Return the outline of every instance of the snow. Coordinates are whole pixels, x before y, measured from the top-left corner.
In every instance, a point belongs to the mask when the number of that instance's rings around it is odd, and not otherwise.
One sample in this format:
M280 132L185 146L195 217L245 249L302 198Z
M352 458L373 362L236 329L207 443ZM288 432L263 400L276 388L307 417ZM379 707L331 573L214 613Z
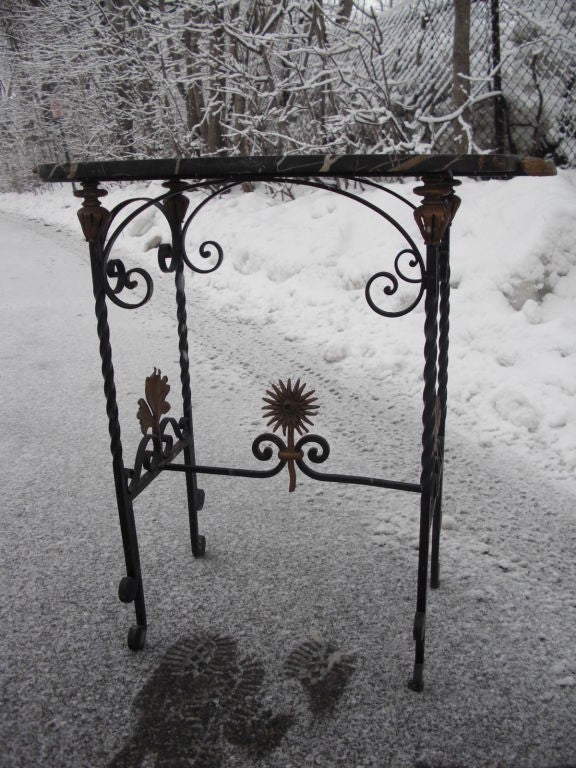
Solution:
M205 560L190 561L181 481L160 477L136 503L150 624L147 651L133 656L124 645L133 607L119 605L113 595L122 572L122 551L114 500L87 258L70 187L0 196L2 414L2 600L3 649L2 766L105 766L124 750L125 765L152 765L151 757L136 760L135 733L152 753L161 749L145 718L160 713L185 730L175 713L186 704L182 680L155 700L157 669L171 680L169 648L181 659L209 647L233 677L262 664L252 693L286 728L276 748L259 757L220 735L223 765L310 766L495 766L537 768L576 764L576 671L573 661L576 431L575 422L576 172L564 171L555 178L463 183L458 192L463 201L452 229L452 297L448 437L441 589L430 594L424 694L418 696L404 687L412 664L411 626L415 596L418 506L416 495L313 482L299 475L296 493L288 495L285 473L268 482L202 477L208 500L199 523L209 542ZM318 394L321 407L313 428L332 445L327 470L351 472L418 482L423 306L401 319L380 318L365 303L364 286L373 273L386 269L406 243L398 232L373 212L335 194L294 188L294 199L236 192L205 206L189 230L188 254L197 264L200 243L216 239L224 250L224 263L215 273L190 277L189 308L199 462L253 467L249 446L262 427L261 398L271 380L300 375ZM136 402L154 365L170 378L173 412L177 411L178 374L171 278L158 273L155 249L168 235L155 209L136 219L118 241L117 252L131 265L146 265L155 279L152 304L133 312L110 309L126 461L137 444ZM109 209L127 196L161 194L161 185L116 186L103 201ZM420 243L410 211L391 197L386 206ZM319 676L332 684L335 700L324 703L312 683ZM223 734L230 731L231 706L223 696L217 706ZM377 204L383 194L369 188L358 195ZM164 740L165 756L176 764L175 746ZM410 185L390 186L416 202ZM201 691L192 671L187 690Z

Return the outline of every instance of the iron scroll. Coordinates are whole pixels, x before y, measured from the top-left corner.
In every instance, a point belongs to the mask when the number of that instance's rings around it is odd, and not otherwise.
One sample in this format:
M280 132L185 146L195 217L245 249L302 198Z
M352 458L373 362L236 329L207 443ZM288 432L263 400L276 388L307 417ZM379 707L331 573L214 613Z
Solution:
M192 229L192 223L206 205L244 182L236 181L220 184L214 190L214 183L206 181L190 184L179 183L177 188L155 198L138 197L123 201L110 211L103 240L103 262L106 296L115 305L125 309L137 309L145 305L152 298L154 285L152 275L144 268L139 266L128 269L120 257L112 257L113 248L128 225L144 212L154 207L160 211L169 225L172 233L172 243L161 243L157 250L158 265L162 273L175 272L178 258L193 272L205 275L215 272L224 262L224 250L216 239L205 240L196 248L201 261L213 260L208 266L197 264L190 258L186 244ZM392 269L380 270L369 278L365 287L366 301L372 310L382 316L392 318L402 317L415 309L421 301L424 291L424 260L415 242L406 230L388 213L356 193L319 180L290 179L290 183L325 190L347 198L364 206L389 223L405 239L406 245L394 258ZM208 195L184 218L181 227L169 203L187 192L193 192L208 189ZM397 295L402 284L416 287L415 295L400 309L387 308L384 303ZM387 193L413 209L414 205L400 194L370 180L369 185ZM142 203L122 219L118 219L127 207L136 203ZM134 297L140 288L139 297L128 300L128 296ZM289 179L275 179L278 184ZM367 183L359 179L352 179L353 182Z

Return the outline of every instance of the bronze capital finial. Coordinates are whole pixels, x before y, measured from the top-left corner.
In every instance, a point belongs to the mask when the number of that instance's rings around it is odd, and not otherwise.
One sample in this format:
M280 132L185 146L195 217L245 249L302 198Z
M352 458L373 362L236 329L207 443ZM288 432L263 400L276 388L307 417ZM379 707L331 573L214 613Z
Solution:
M98 198L108 195L106 190L99 188L98 182L90 181L82 182L83 190L77 190L73 193L76 197L83 198L83 204L77 214L85 237L88 242L92 243L96 241L103 227L107 225L110 214L108 210L102 206Z
M448 175L444 176L435 176L429 175L422 178L423 185L414 189L415 193L423 198L421 205L414 212L414 216L426 245L436 245L440 243L460 204L460 200L454 193L454 187L461 183Z
M164 205L169 212L178 222L182 222L189 206L189 200L181 192L189 186L184 182L180 180L174 180L166 182L162 185L174 194L166 198Z

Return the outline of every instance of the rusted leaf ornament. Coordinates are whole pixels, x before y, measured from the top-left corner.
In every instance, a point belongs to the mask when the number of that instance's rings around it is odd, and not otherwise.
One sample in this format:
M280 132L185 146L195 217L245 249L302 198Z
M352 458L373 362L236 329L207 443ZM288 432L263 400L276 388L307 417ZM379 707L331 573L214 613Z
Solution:
M170 410L170 404L165 400L170 390L170 386L167 382L167 376L161 376L161 370L154 368L154 373L145 379L145 392L146 400L141 397L138 401L139 408L137 413L137 417L140 422L142 434L146 435L149 429L156 435L160 436L160 418Z

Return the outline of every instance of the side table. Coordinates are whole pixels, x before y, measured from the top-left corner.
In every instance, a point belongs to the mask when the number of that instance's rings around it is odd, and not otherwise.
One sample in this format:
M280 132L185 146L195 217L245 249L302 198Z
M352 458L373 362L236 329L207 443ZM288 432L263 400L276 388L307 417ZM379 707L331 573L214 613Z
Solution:
M84 201L78 215L89 248L111 447L113 471L126 567L119 586L120 601L135 604L136 624L128 630L128 646L135 651L144 648L147 624L142 575L134 513L135 498L163 471L185 472L192 552L195 558L205 554L206 540L199 532L198 513L204 505L204 493L197 485L198 474L216 474L260 478L272 477L287 466L290 492L296 487L296 469L314 480L375 486L420 494L420 511L416 606L413 628L415 659L410 688L421 692L423 684L428 567L430 561L430 586L438 587L448 372L450 273L450 226L461 202L454 192L460 177L506 178L555 175L555 167L545 160L505 155L335 155L248 157L112 161L41 165L36 171L44 182L78 182L82 188L73 193ZM269 463L267 470L198 465L195 458L186 301L185 268L204 274L215 271L223 261L223 251L217 240L204 241L199 248L199 256L216 258L212 266L196 266L188 256L185 240L198 211L238 185L260 181L295 184L332 191L370 209L394 227L406 244L393 261L366 281L365 294L369 307L383 317L396 318L410 313L424 298L424 351L421 474L417 482L409 483L379 478L321 472L311 466L326 462L330 448L325 438L308 432L317 408L315 395L300 380L274 383L264 398L265 417L272 430L255 437L251 450L256 460ZM158 270L174 275L182 405L181 418L168 417L168 381L157 368L145 381L145 398L139 399L138 417L143 435L131 465L124 462L108 317L108 302L128 309L144 306L152 296L153 278L141 267L127 269L122 259L111 256L115 242L130 223L154 205L163 215L170 226L171 241L158 245ZM423 253L400 222L338 180L361 183L380 191L383 207L390 196L401 200L413 213L425 247ZM99 185L104 182L139 182L159 179L167 191L157 197L128 199L109 211L99 201L108 192ZM418 207L374 179L417 176L422 182L413 191L423 199ZM414 287L414 296L399 311L381 306L384 299L396 295L402 283ZM205 190L206 197L190 211L187 192ZM136 210L126 210L131 203L138 203Z

